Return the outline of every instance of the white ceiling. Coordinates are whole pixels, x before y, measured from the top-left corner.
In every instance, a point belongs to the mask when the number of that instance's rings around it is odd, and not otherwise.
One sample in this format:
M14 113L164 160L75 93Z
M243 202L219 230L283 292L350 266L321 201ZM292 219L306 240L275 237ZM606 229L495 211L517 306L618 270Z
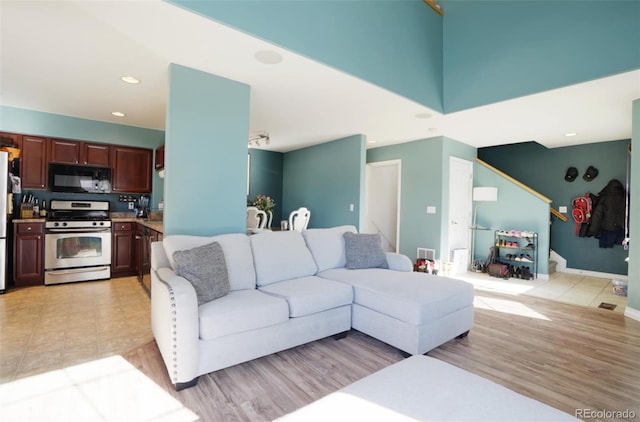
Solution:
M535 140L549 147L631 138L631 102L640 97L640 70L447 115L443 115L379 87L159 0L133 1L10 1L0 0L0 104L87 119L164 130L169 63L175 63L233 79L251 86L250 136L268 131L272 142L266 149L283 152L360 133L365 134L373 147L444 135L473 146L479 147ZM262 50L276 51L284 58L280 64L262 64L253 55ZM124 75L132 75L142 80L140 85L128 85L118 79ZM110 113L117 110L127 114L122 118L113 117ZM576 136L568 138L563 135L568 132L577 132ZM431 118L416 118L427 113Z

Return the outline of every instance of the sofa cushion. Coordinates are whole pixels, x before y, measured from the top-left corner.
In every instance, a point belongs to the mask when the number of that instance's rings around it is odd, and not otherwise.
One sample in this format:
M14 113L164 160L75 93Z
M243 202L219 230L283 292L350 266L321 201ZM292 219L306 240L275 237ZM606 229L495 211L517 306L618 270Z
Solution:
M319 271L323 271L327 269L345 267L346 263L345 248L345 241L343 235L346 232L357 233L355 226L349 225L330 228L314 229L309 229L302 232L305 241L315 261Z
M186 250L174 252L173 257L176 264L176 274L187 279L195 288L198 305L200 305L223 296L229 292L229 283L224 254L220 245L217 241L205 245Z
M250 236L251 245L256 273L257 282L258 286L265 286L276 282L313 275L317 272L316 264L300 232L292 230L275 232L267 231Z
M354 302L368 308L409 323L416 325L432 322L451 313L469 306L473 305L474 291L472 284L456 279L415 272L401 272L383 269L363 269L359 270L337 269L320 272L319 277L350 283L354 289Z
M350 269L379 268L387 268L387 262L385 253L382 249L381 244L381 238L379 234L359 234L348 232L343 234L345 242L345 247L346 267Z
M163 244L172 269L176 270L176 267L173 255L175 251L190 249L210 243L215 241L219 243L222 248L225 258L230 287L230 291L246 289L255 289L256 285L255 270L253 264L252 253L248 235L240 233L212 236L172 235L163 237Z
M202 340L208 340L237 333L253 330L286 322L289 318L289 309L286 301L280 298L252 289L254 290L242 290L230 292L225 296L205 304L199 307L199 335Z
M351 304L353 299L353 288L349 285L314 276L309 276L270 284L264 287L260 287L259 290L282 298L286 300L289 306L289 317L299 317L312 314L334 308Z

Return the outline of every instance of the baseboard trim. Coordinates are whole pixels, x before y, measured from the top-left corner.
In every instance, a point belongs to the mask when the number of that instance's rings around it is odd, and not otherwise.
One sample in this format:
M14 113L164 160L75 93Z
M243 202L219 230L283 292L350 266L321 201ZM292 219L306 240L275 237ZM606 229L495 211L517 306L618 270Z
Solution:
M640 321L640 310L635 309L628 306L627 306L625 310L624 315L629 318L639 321Z

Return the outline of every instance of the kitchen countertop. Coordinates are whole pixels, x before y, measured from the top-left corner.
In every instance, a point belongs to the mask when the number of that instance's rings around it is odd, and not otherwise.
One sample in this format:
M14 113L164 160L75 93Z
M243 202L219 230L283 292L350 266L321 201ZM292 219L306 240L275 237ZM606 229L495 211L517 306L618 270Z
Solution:
M46 218L13 218L11 221L14 223L44 223L46 220Z
M112 216L111 218L112 222L130 222L142 224L142 225L158 232L163 233L163 221L151 221L147 219L140 218L128 216L129 217L124 217Z

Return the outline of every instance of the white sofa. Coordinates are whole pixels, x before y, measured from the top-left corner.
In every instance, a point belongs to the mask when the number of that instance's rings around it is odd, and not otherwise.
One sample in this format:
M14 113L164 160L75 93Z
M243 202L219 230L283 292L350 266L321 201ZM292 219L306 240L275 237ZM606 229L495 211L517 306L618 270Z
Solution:
M387 268L347 269L343 233L357 231L352 225L326 229L312 229L304 231L265 232L249 236L245 234L227 234L215 236L170 235L151 245L151 314L152 330L172 382L178 390L194 385L200 375L204 374L332 335L341 335L354 328L390 344L409 354L422 354L455 337L466 335L473 325L473 286L462 281L412 272L412 262L404 255L387 253ZM193 284L175 273L174 253L205 245L215 241L221 245L229 279L229 294L199 306Z

